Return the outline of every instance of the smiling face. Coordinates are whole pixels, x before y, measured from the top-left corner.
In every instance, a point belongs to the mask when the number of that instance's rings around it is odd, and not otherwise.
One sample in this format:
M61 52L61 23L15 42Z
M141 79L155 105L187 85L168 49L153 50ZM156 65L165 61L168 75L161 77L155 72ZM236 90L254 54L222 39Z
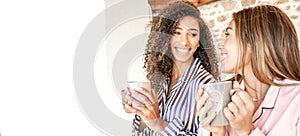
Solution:
M242 47L238 47L241 46L237 44L237 38L235 32L235 22L233 21L232 20L227 28L226 27L225 34L225 38L219 47L219 48L221 51L221 71L224 73L235 73L235 69L237 68L237 72L240 73L241 73L241 68L244 67L250 66L250 56L251 52L250 49L250 45L247 45L247 47L245 53L245 61L241 63L241 55L243 54L243 50ZM244 66L241 64L244 63Z
M176 63L191 63L193 60L193 55L197 48L198 47L200 35L199 34L200 30L199 29L199 25L198 21L194 18L189 16L185 16L187 17L184 17L180 20L173 33L170 41L172 53L174 57L174 60L172 60Z

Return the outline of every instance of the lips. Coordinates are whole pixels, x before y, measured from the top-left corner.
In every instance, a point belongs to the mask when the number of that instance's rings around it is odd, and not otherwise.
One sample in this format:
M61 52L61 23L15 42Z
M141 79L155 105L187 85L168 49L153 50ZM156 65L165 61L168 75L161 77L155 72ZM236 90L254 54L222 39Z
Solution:
M184 54L189 53L187 52L191 49L181 48L176 47L175 49L180 53Z
M226 59L228 55L227 54L223 54L223 52L220 57L221 62L222 61Z

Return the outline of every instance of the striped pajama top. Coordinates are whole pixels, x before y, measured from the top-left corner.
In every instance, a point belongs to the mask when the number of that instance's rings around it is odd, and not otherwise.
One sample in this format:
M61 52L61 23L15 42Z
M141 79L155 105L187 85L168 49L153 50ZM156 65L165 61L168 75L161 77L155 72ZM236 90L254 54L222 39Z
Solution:
M169 88L170 78L161 84L160 90L158 96L159 105L161 118L169 123L162 132L158 134L149 128L147 127L141 132L139 131L140 117L136 115L133 121L133 135L140 136L153 136L164 135L168 136L181 135L197 135L199 126L199 121L198 116L196 110L196 96L198 91L202 85L211 82L215 81L212 75L207 71L204 68L201 64L201 60L196 58L192 63L181 79L179 79L170 92L169 96L167 96L168 86Z

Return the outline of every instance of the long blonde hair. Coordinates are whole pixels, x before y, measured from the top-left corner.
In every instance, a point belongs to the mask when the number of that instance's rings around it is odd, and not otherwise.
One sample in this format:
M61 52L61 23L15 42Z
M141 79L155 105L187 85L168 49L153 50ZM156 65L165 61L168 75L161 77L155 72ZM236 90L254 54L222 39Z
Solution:
M300 80L300 57L298 41L298 37L295 29L293 24L287 15L281 10L275 6L267 5L260 5L258 6L252 7L244 9L236 13L233 13L233 20L235 23L235 32L237 39L237 43L241 49L241 53L242 52L246 52L247 44L251 46L251 65L254 74L257 79L263 83L270 85L274 85L281 86L273 81L274 78L281 80L283 79ZM244 75L245 54L242 53L241 57L242 67L242 74ZM270 73L271 77L266 74L266 73Z

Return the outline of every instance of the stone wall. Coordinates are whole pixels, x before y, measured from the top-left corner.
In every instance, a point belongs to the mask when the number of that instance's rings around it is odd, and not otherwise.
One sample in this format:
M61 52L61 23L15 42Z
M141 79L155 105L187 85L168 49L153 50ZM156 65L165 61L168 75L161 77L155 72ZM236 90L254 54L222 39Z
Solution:
M231 20L231 16L233 12L241 10L242 8L261 4L270 4L275 5L281 9L288 14L295 26L298 34L299 39L300 38L299 33L300 35L300 0L221 0L216 2L215 2L205 5L199 7L199 9L204 20L206 20L209 27L210 27L214 40L215 45L217 45L222 39L222 33L227 26L228 24Z

